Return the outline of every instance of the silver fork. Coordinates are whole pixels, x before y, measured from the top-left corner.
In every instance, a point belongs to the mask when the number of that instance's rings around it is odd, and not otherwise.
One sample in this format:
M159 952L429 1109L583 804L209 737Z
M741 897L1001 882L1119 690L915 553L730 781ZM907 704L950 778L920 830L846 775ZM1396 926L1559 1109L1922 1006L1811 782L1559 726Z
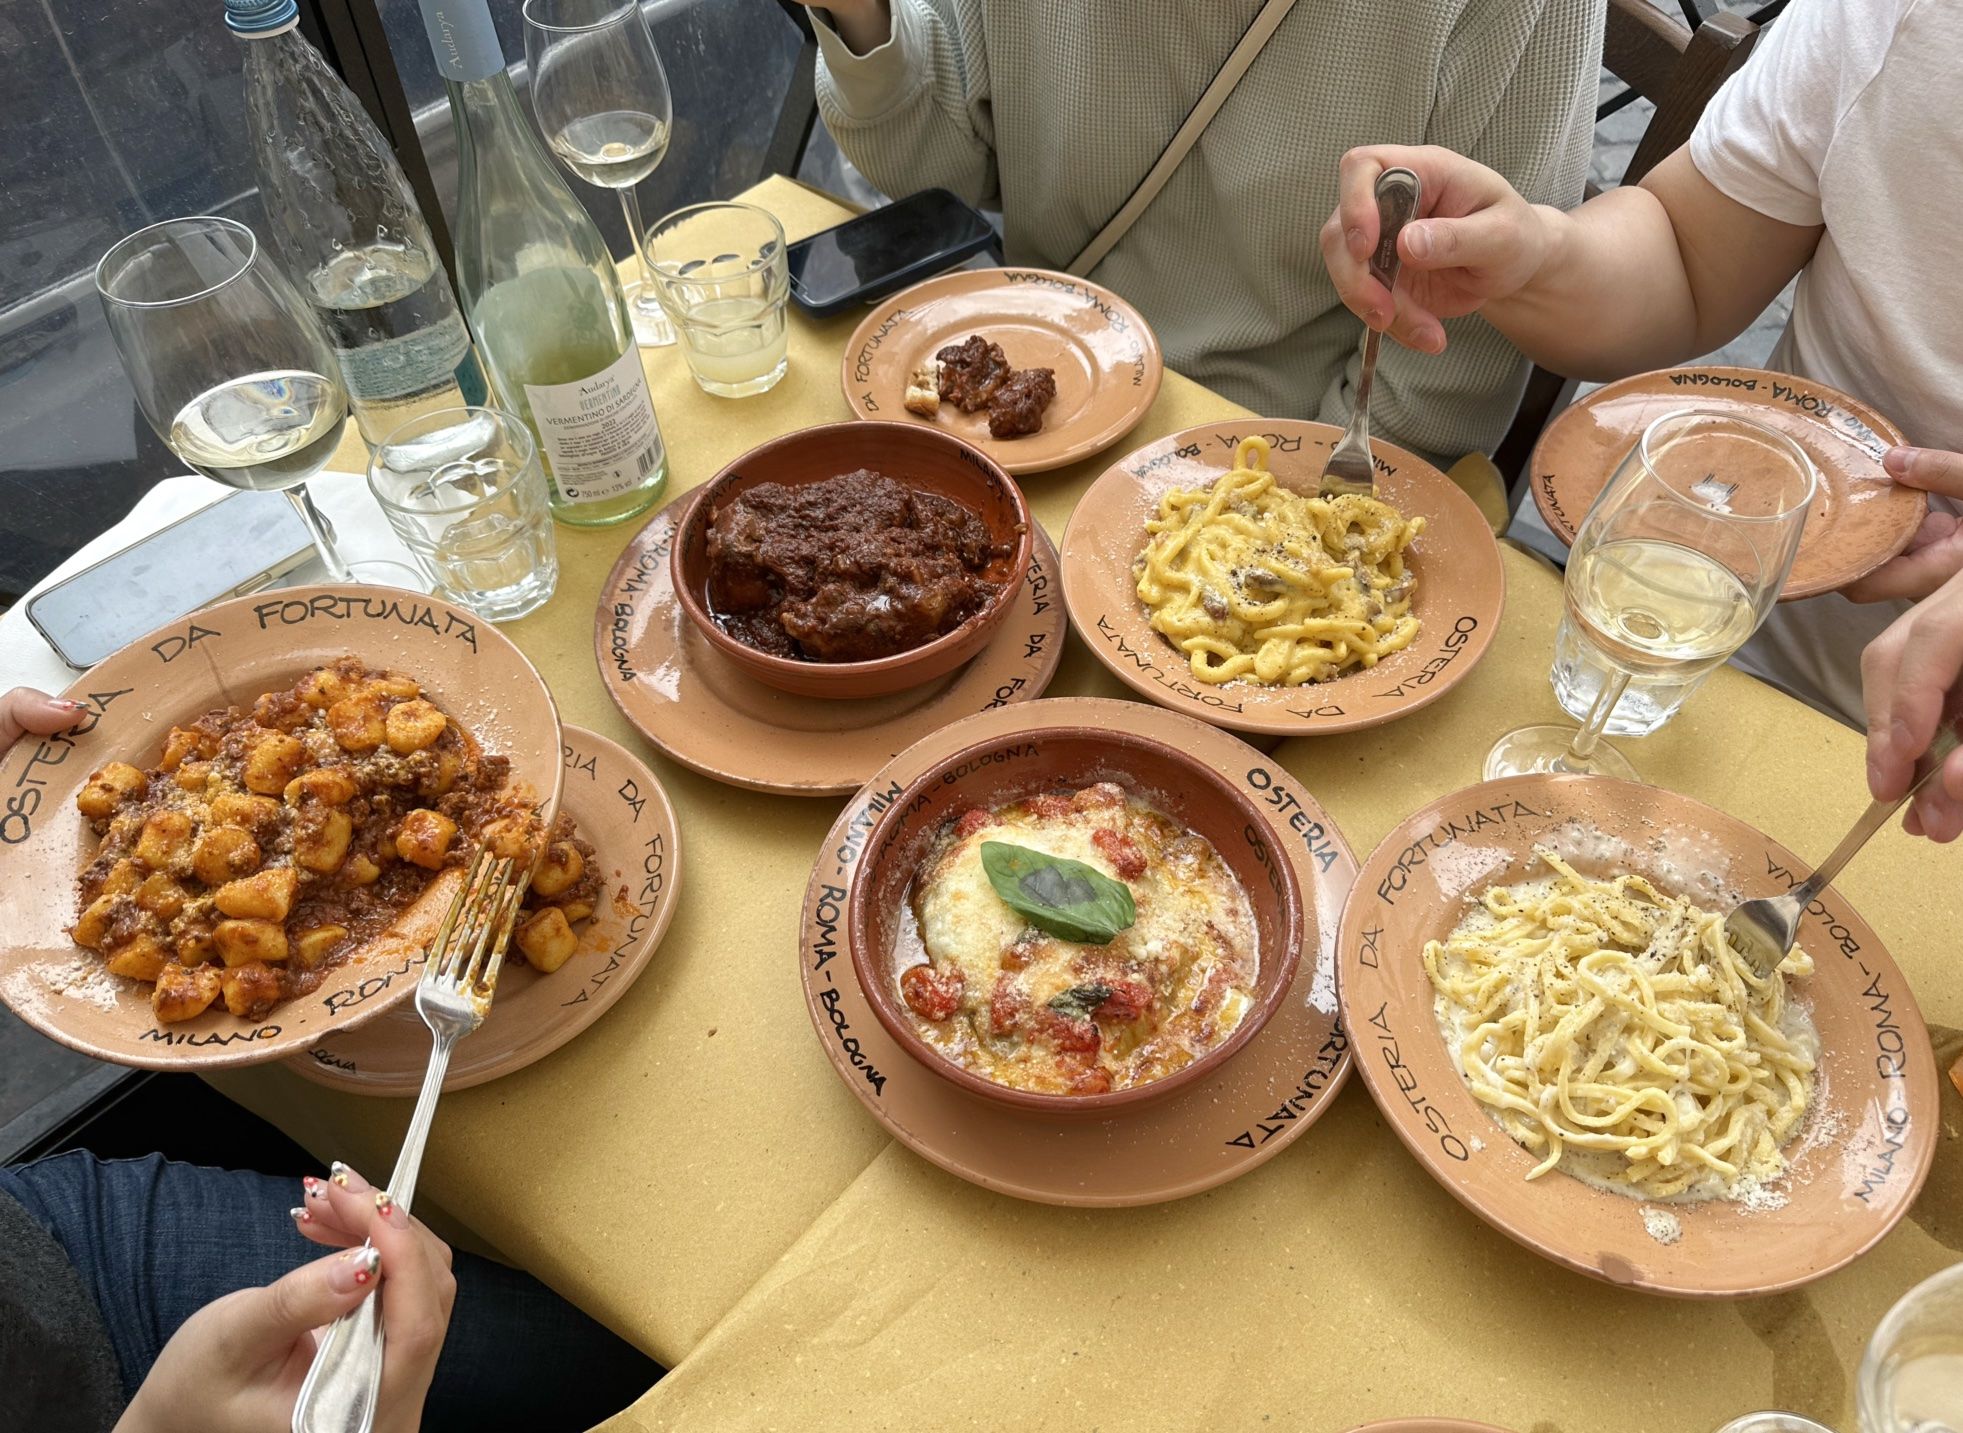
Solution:
M1381 339L1381 330L1368 327L1352 416L1348 428L1330 455L1318 484L1318 495L1325 498L1349 495L1375 496L1375 470L1369 439L1369 402ZM1421 191L1420 178L1408 168L1392 167L1378 177L1374 190L1379 210L1380 236L1369 263L1370 272L1389 290L1394 290L1401 263L1396 242L1404 226L1417 212Z
M1940 770L1946 758L1958 745L1957 732L1947 725L1939 729L1920 766L1920 773L1905 794L1891 802L1874 801L1813 875L1786 894L1746 901L1727 915L1725 930L1728 943L1751 965L1761 978L1769 977L1795 944L1799 923L1806 909L1872 835Z
M433 1048L416 1107L386 1192L394 1204L409 1212L426 1144L454 1044L477 1029L490 1007L504 952L529 875L513 879L513 861L480 849L451 903L427 955L415 999L416 1009L433 1036ZM292 1433L370 1433L375 1418L384 1343L379 1306L383 1293L379 1290L335 1322L323 1337L294 1407Z

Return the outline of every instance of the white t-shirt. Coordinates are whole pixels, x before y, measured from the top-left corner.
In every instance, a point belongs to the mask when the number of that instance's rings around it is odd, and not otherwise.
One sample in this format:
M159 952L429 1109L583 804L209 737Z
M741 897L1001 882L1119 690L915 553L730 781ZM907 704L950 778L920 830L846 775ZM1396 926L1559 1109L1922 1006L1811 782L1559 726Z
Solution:
M1815 255L1799 279L1791 320L1769 365L1838 387L1892 418L1913 445L1963 451L1963 208L1963 0L1795 0L1763 35L1745 67L1720 90L1692 135L1689 152L1698 171L1728 197L1783 223L1826 226ZM1853 723L1864 726L1859 670L1860 651L1909 605L1901 602L1857 604L1831 595L1780 606L1737 659L1740 665Z

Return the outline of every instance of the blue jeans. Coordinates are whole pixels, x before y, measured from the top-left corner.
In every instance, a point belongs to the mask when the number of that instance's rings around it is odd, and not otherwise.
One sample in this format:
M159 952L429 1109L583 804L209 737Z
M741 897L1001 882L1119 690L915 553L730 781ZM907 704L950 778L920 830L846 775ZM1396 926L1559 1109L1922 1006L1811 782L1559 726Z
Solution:
M171 1162L159 1155L108 1162L79 1151L0 1170L0 1197L11 1196L61 1244L99 1309L120 1366L126 1396L133 1396L171 1335L191 1314L226 1293L271 1282L324 1252L297 1232L287 1210L303 1201L298 1181ZM524 1272L457 1250L455 1305L425 1410L423 1429L467 1433L516 1428L538 1433L588 1429L634 1401L662 1375L662 1368Z

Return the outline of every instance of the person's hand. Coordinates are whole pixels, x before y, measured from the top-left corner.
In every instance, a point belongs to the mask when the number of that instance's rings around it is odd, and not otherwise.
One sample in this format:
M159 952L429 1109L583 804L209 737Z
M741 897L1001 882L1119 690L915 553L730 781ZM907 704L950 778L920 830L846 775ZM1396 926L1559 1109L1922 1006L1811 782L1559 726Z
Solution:
M382 1313L385 1347L375 1433L414 1433L421 1425L422 1411L456 1293L448 1247L352 1174L337 1169L337 1181L309 1180L303 1205L293 1212L301 1231L318 1242L353 1246L370 1239L371 1248L350 1247L302 1266L270 1285L234 1292L196 1312L170 1339L116 1428L121 1433L277 1433L291 1426L293 1407L316 1350L316 1332L353 1308L386 1282Z
M886 43L891 31L891 16L889 0L797 0L809 9L822 9L828 12L833 26L855 54L863 55Z
M50 696L32 688L19 687L0 695L0 756L25 734L53 735L75 725L89 710L82 704Z
M1917 601L1927 597L1963 569L1963 522L1948 512L1930 511L1904 552L1844 589L1842 594L1857 602L1872 602L1904 598ZM1884 455L1884 467L1897 483L1947 497L1963 499L1963 453L1895 446Z
M1427 353L1441 353L1447 340L1440 320L1466 314L1517 292L1535 276L1546 258L1551 239L1541 215L1500 174L1447 148L1384 145L1352 149L1341 159L1339 204L1320 232L1324 260L1342 302L1373 328L1385 330L1406 346ZM1402 166L1418 174L1422 190L1418 215L1403 229L1398 246L1402 267L1395 295L1369 273L1368 261L1381 232L1374 183L1385 169Z
M1955 717L1959 704L1958 680L1963 671L1963 574L1956 575L1894 622L1863 651L1862 676L1868 731L1868 777L1872 795L1878 800L1896 799L1912 784L1917 760L1928 750L1941 721ZM1904 821L1905 830L1945 844L1963 833L1963 748L1950 754L1940 775L1921 790Z

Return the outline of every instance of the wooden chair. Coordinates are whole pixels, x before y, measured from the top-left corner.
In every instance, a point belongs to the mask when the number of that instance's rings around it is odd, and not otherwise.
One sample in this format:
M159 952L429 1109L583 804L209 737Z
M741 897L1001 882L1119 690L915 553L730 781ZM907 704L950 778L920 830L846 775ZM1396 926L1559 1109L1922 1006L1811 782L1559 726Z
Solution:
M1719 86L1742 66L1756 41L1759 28L1753 21L1732 13L1714 13L1693 27L1646 0L1608 0L1603 66L1628 86L1628 96L1648 99L1657 107L1620 182L1636 183L1655 165L1686 142ZM1534 444L1551 418L1572 399L1577 382L1535 365L1511 427L1493 454L1493 464L1505 481L1510 501L1517 497ZM1606 114L1627 101L1620 95L1602 108Z

